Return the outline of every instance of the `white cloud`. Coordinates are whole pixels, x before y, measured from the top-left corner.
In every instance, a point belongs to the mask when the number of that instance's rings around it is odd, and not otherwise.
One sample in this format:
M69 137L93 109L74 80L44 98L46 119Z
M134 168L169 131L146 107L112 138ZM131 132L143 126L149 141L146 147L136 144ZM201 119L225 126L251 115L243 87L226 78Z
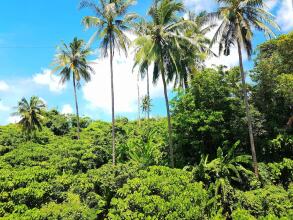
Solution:
M277 22L281 28L282 31L289 31L293 29L293 1L291 0L283 0L278 11L277 12L276 18Z
M0 81L0 91L6 91L10 88L8 84L4 81Z
M127 59L124 55L119 56L117 52L113 62L114 70L114 81L115 103L115 113L129 113L137 111L137 76L135 71L133 74L132 70L134 62L134 57L131 51ZM110 75L109 58L101 58L94 61L93 67L95 70L95 74L92 78L92 81L86 84L82 89L84 98L89 102L91 108L97 108L109 114L111 113L111 98ZM161 97L163 95L162 83L160 79L157 86L153 85L150 78L150 94L152 98ZM146 92L146 79L145 79L139 83L140 87L140 95L143 96ZM151 73L151 67L150 70Z
M61 113L64 114L72 114L73 113L73 109L70 104L65 104L62 108Z
M9 116L7 122L10 123L17 123L21 120L20 116Z
M60 92L66 88L66 86L64 83L63 86L60 82L60 78L57 76L52 74L51 70L45 69L44 69L42 73L38 73L33 76L33 81L37 84L41 85L48 86L50 91L55 92Z
M220 65L224 65L228 67L229 68L239 65L239 63L238 52L236 48L232 48L229 56L226 56L222 55L218 57L212 57L208 59L207 59L205 63L207 67L213 67L213 65L219 66ZM246 56L244 56L244 60L242 61L246 60ZM218 51L216 50L214 50L216 53L216 55Z

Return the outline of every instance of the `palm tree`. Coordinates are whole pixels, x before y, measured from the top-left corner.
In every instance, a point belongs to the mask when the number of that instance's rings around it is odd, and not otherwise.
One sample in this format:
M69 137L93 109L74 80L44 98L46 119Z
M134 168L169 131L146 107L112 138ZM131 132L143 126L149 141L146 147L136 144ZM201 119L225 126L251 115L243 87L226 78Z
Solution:
M143 97L142 100L141 106L142 112L144 112L147 116L147 117L149 120L148 116L149 118L149 113L151 109L152 106L150 97L147 95Z
M184 11L184 7L182 3L174 0L162 0L158 1L155 0L148 13L150 17L150 22L145 22L144 27L145 33L137 38L135 41L138 55L143 57L138 60L148 60L154 64L153 75L153 82L156 83L161 76L163 83L168 122L169 143L170 157L170 164L173 168L174 166L173 144L172 139L172 128L168 95L167 88L167 84L173 81L176 74L178 74L178 67L175 53L176 54L180 49L179 41L183 41L186 45L194 43L191 39L181 34L182 28L194 23L192 22L180 19L178 15L179 13Z
M43 116L44 110L46 106L42 100L35 96L31 97L29 102L24 98L20 99L22 100L18 102L17 110L13 115L21 117L19 123L21 126L24 133L26 134L27 138L31 139L35 134L37 130L41 131L42 127L41 123L43 119Z
M150 59L148 57L147 51L143 50L138 44L136 48L135 58L135 62L133 68L133 69L138 66L139 68L138 70L140 74L142 79L147 78L147 94L149 101L150 99L150 88L149 71L149 67L151 63ZM140 36L144 36L147 32L145 28L146 26L146 21L143 19L142 19L135 25L135 29L136 35ZM151 118L150 117L150 109L149 107L147 114L147 119Z
M135 0L100 0L97 4L92 0L82 0L80 3L80 8L89 8L93 10L95 16L88 16L84 17L82 21L86 28L94 27L97 29L88 43L92 43L95 39L96 41L100 36L101 40L100 46L102 50L102 54L106 57L110 54L110 63L111 85L112 118L112 160L114 166L115 164L115 118L114 97L113 64L113 60L115 49L116 49L120 52L121 49L127 56L127 49L130 41L124 32L131 29L134 21L138 16L134 13L127 13L128 8L135 3Z
M91 76L94 72L93 68L89 64L87 59L91 52L88 48L85 48L85 44L83 40L81 40L74 38L73 42L68 45L64 44L59 49L57 55L55 56L54 63L55 67L53 72L58 72L61 77L61 83L64 84L65 82L70 80L72 75L76 111L77 119L77 138L80 139L80 130L79 113L77 95L76 91L80 84L80 80L83 79L87 82L91 80Z
M148 59L146 53L143 57L139 57L139 56L142 51L140 51L140 52L136 54L135 59L134 69L138 64L139 66L139 70L138 70L141 77L143 80L146 76L147 86L147 96L149 100L150 98L150 86L149 73L149 69L150 61ZM147 119L151 118L150 117L150 111L148 111L147 114ZM140 59L146 59L144 60L138 60Z
M184 43L185 44L180 45L181 49L176 53L177 57L176 59L180 60L179 66L180 70L175 80L175 88L177 85L181 87L186 90L189 86L189 80L193 78L193 76L196 72L204 67L204 62L208 56L214 55L214 53L209 49L210 41L205 35L212 30L215 26L215 24L210 24L208 19L206 17L206 12L202 12L197 15L191 12L188 12L187 20L194 22L193 26L188 26L183 28L182 32L184 36L193 39L194 43L192 45Z
M246 112L249 134L253 163L254 171L257 178L258 176L258 168L252 124L252 118L250 112L249 101L248 103L247 86L245 80L246 76L244 71L242 53L243 48L246 52L248 57L250 60L252 53L252 41L253 35L252 28L264 32L267 37L271 37L275 36L270 27L278 29L278 25L273 21L274 17L264 9L264 4L262 0L216 0L221 4L217 12L211 13L207 16L211 19L220 19L221 23L216 32L212 40L212 43L219 42L219 53L223 52L226 56L230 55L231 47L236 44L238 50L240 70L241 74L243 91L244 100L246 108Z

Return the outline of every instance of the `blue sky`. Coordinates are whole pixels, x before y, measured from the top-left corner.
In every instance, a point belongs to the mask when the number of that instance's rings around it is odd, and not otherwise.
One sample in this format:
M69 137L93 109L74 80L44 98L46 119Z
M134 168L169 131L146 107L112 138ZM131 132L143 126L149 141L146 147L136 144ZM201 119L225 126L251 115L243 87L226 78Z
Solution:
M82 16L91 15L91 11L85 10L78 10L78 0L52 0L48 1L32 0L23 1L19 0L2 0L0 11L1 16L0 24L0 125L16 120L9 115L14 111L13 106L17 106L17 101L21 98L36 95L45 100L49 108L55 108L64 112L73 112L73 94L71 82L61 87L57 77L50 74L50 66L57 47L62 41L69 42L76 36L87 41L94 30L85 31L81 24ZM81 114L97 119L110 120L109 85L108 60L93 58L95 63L96 74L92 82L82 86L78 93ZM117 57L114 68L115 74L117 111L116 115L132 118L137 117L137 101L136 81L135 77L131 72L131 54L128 58L122 57ZM293 23L293 13L291 0L268 0L268 4L272 13L276 15L283 32L292 31ZM161 82L152 88L153 108L152 115L165 115L165 108ZM190 11L210 10L216 9L215 0L183 0ZM152 0L138 0L137 4L130 9L144 16ZM237 64L237 57L233 56L226 58L214 59L209 62L232 66ZM265 39L257 32L254 45L261 43ZM140 82L141 95L145 94L145 82ZM246 67L251 69L252 63L246 61Z

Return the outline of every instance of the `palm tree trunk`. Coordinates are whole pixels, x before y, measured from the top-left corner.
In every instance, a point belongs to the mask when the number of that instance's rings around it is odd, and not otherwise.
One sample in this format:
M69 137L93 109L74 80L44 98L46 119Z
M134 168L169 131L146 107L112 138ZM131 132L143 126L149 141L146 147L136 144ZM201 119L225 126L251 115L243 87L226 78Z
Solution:
M147 67L147 73L146 71L147 77L147 93L148 99L150 102L150 92L149 77L149 72ZM150 105L147 112L147 118L149 121L150 115Z
M80 139L80 127L79 114L78 103L76 89L76 82L75 75L73 72L73 85L74 89L75 103L76 110L77 120L77 138Z
M174 167L174 156L173 149L172 132L172 128L170 112L169 103L168 95L167 90L167 85L164 72L162 72L162 77L164 89L164 93L166 106L168 122L169 143L170 163L170 165L173 169Z
M242 55L240 42L238 40L237 42L240 68L242 81L243 92L245 104L247 121L248 122L249 136L250 140L251 150L252 155L254 172L257 178L258 178L259 175L258 170L258 166L256 154L254 139L252 125L252 121L250 113L250 109L248 100L247 89L245 79L245 74L243 66Z
M137 105L138 109L138 123L139 127L141 123L140 122L140 95L139 80L139 72L137 75L137 92L138 98L137 103L138 101L138 107Z
M183 78L184 76L184 90L187 91L189 86L188 83L188 78L187 74L188 73L184 74Z
M113 70L113 50L112 39L110 36L110 62L111 80L111 92L112 110L112 162L114 166L116 163L116 157L115 140L115 116L114 99L114 87Z

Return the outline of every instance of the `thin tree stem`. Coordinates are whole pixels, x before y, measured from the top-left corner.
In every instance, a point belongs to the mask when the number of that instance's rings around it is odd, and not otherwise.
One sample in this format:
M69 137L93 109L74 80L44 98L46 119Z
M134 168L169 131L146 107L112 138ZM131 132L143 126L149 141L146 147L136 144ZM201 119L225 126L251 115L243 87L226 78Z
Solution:
M75 103L76 110L77 122L77 138L80 139L80 126L79 115L78 102L77 97L76 86L76 82L75 75L73 72L73 85L74 89Z
M252 155L254 172L257 178L259 177L258 166L254 140L252 124L252 120L250 112L250 108L248 100L247 89L245 78L245 74L243 66L242 56L241 47L239 40L237 40L238 51L239 57L239 62L241 74L243 91L244 98L245 104L247 121L248 125L249 135L251 150Z
M137 89L138 101L137 99L138 105L138 125L140 126L141 125L140 112L140 95L139 80L139 72L137 75Z
M147 69L147 73L146 71L147 77L147 93L148 99L150 102L150 90L149 79L149 75L148 66ZM148 106L147 114L147 118L149 121L150 115L150 106Z
M167 85L164 72L162 72L162 77L164 89L164 93L166 106L168 122L168 130L169 136L168 141L169 139L169 145L170 161L170 165L173 169L174 167L174 156L173 149L172 132L172 128L170 112L169 103L168 95L167 90Z
M112 162L114 166L116 163L116 156L115 139L115 114L114 97L114 84L113 67L113 52L112 37L110 37L110 62L111 80L111 92L112 110Z

